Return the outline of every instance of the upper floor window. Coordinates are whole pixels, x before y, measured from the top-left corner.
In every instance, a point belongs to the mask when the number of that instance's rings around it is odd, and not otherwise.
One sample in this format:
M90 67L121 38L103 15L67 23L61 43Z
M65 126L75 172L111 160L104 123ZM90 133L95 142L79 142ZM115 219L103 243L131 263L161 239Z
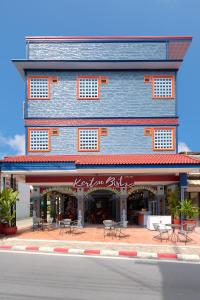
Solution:
M152 98L155 99L172 99L175 97L175 93L174 76L158 75L160 76L145 76L144 81L146 83L150 83L151 81L152 87Z
M87 76L82 76L77 78L77 98L81 100L98 100L100 97L100 86L99 77L91 76L85 77Z
M100 146L99 129L97 128L91 129L83 128L79 128L78 131L78 151L98 151L100 150Z
M50 129L29 129L28 132L28 151L31 152L45 152L50 151Z
M153 150L162 151L171 151L175 150L175 138L174 129L171 128L167 129L159 128L157 128L153 130Z
M46 100L50 99L50 84L51 78L46 76L31 76L29 77L28 78L28 99L42 100Z

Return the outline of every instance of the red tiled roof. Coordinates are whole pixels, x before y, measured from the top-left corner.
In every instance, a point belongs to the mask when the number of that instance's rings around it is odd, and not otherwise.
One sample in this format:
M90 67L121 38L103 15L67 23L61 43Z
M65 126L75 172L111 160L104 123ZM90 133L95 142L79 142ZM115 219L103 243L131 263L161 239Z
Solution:
M182 165L187 164L200 165L200 160L196 159L183 154L122 154L116 155L111 155L29 155L9 157L5 157L1 162L13 162L22 163L43 162L41 163L50 162L73 162L78 165L153 165L180 164Z

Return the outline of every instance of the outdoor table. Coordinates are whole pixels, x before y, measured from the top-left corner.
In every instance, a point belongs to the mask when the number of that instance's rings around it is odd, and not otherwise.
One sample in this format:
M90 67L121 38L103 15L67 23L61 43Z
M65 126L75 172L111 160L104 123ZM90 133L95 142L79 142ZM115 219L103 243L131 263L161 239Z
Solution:
M176 242L178 239L178 234L176 233L176 229L180 229L181 225L179 224L166 224L166 226L171 227L172 231L171 238L170 236L171 240L175 239Z

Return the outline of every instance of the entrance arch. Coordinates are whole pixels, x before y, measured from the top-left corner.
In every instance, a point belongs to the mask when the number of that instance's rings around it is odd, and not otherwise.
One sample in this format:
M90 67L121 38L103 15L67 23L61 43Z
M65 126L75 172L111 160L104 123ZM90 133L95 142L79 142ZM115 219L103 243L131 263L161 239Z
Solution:
M127 218L129 222L134 224L138 224L138 217L139 211L149 211L150 214L156 214L157 207L156 204L156 192L154 188L148 187L134 187L129 191L127 201Z
M41 196L42 194L41 209L41 217L45 219L49 218L50 217L54 219L59 219L59 220L67 218L74 220L78 219L77 218L77 199L73 190L67 187L52 187L48 188L48 187L42 191Z
M96 189L90 190L87 194L85 202L85 221L86 223L95 224L102 224L103 220L108 219L117 220L119 217L119 195L118 197L119 192L116 190L109 189L103 188L99 188L101 189Z

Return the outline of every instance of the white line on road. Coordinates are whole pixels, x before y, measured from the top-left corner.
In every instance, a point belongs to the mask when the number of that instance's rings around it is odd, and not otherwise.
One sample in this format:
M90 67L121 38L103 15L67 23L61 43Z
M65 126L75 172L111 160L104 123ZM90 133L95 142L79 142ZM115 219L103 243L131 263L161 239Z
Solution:
M184 261L161 259L163 260L155 259L150 259L130 257L120 257L102 256L94 255L90 256L77 254L55 253L57 252L50 253L46 252L31 252L27 251L9 250L1 250L0 253L20 254L37 255L57 256L69 258L70 257L77 257L89 259L111 259L126 260L133 261L133 263L143 263L141 262L150 263L161 263L165 262L183 264L200 264L200 262L192 261Z

